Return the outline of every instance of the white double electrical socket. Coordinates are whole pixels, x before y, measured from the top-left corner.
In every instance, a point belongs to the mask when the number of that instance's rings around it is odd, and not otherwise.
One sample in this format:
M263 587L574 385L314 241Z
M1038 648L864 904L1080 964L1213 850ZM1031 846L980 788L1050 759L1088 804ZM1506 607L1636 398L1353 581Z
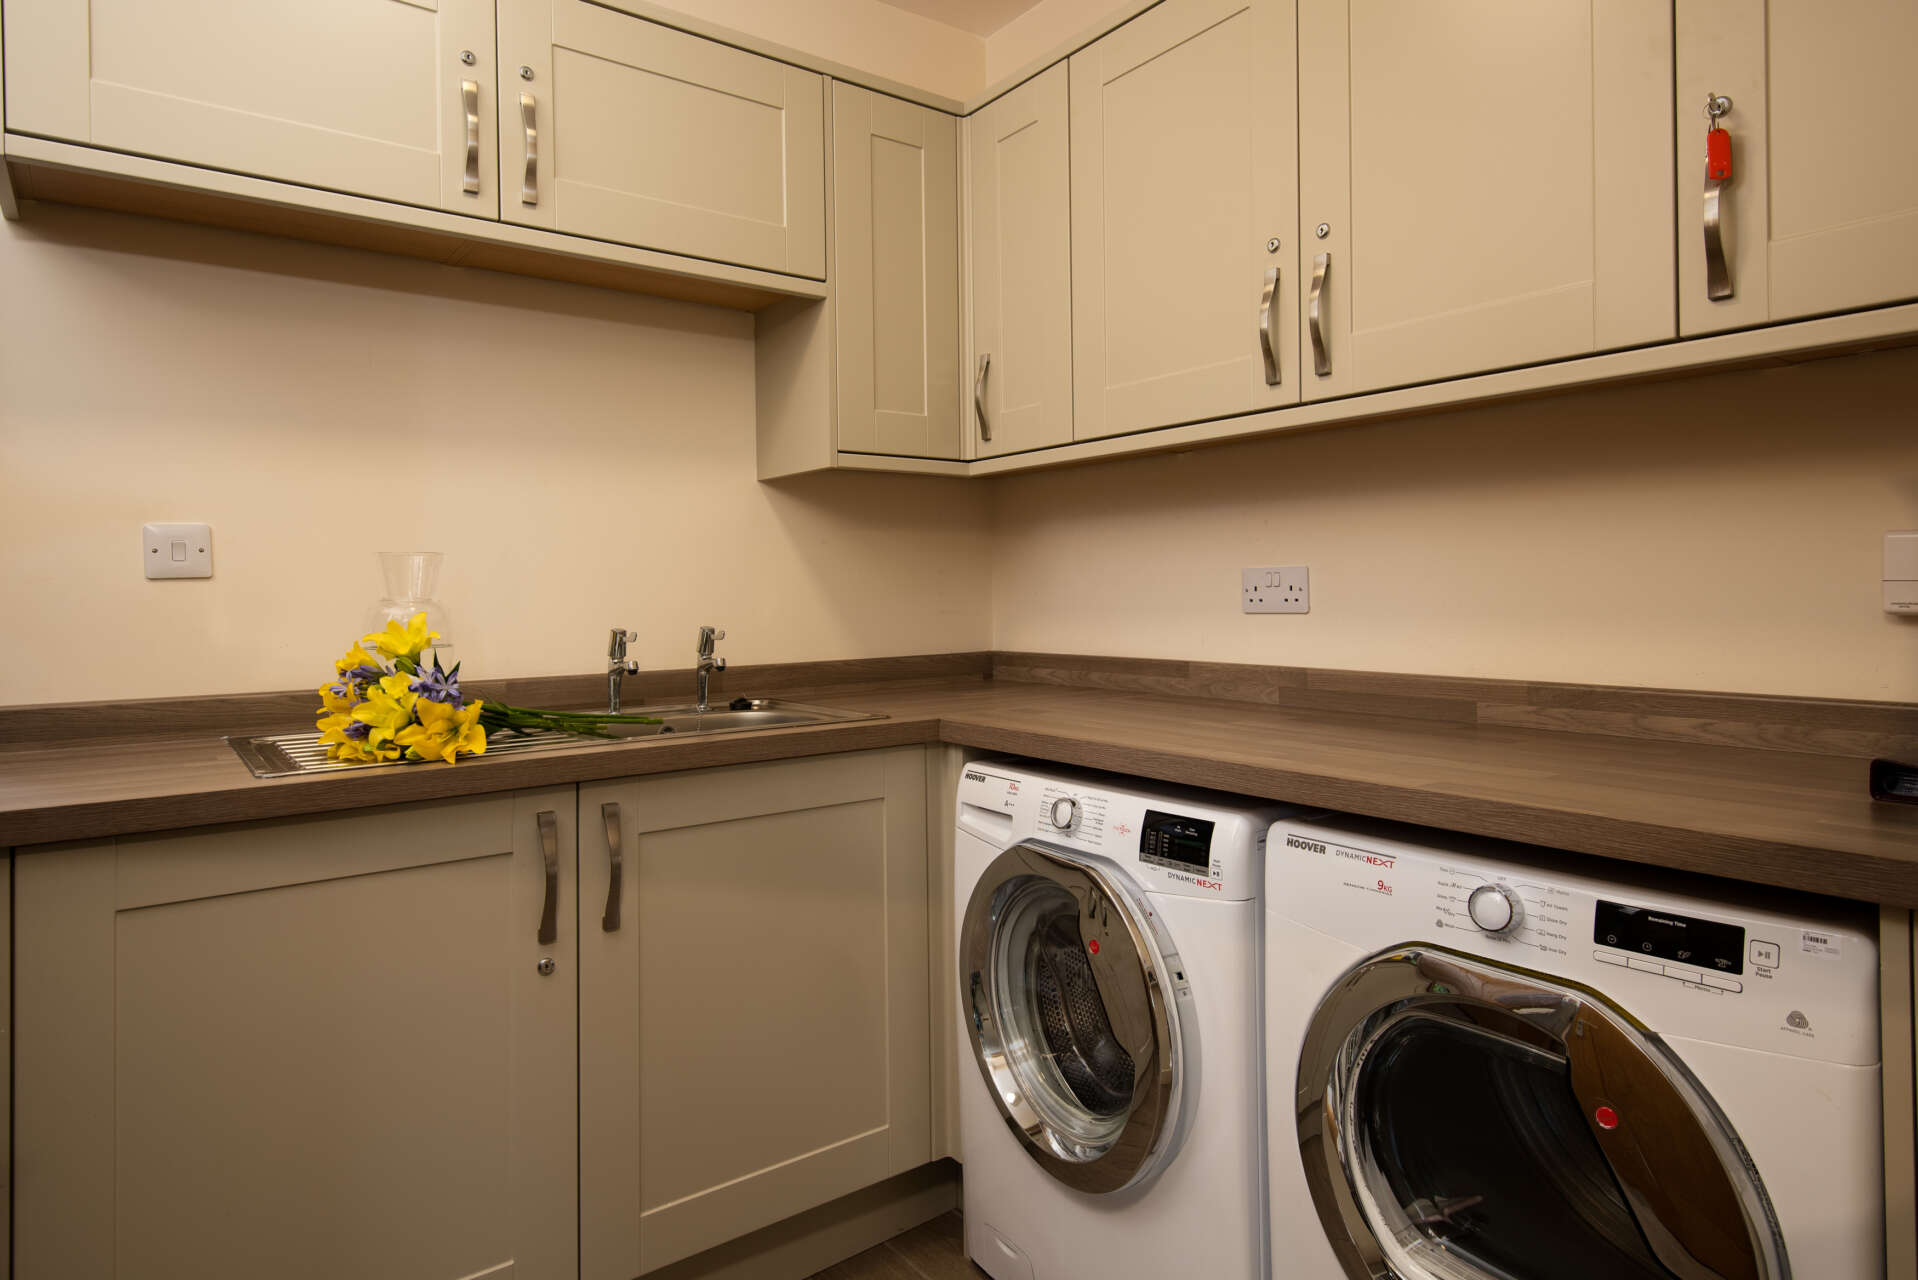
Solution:
M1242 612L1249 614L1260 613L1304 614L1309 612L1309 570L1306 565L1251 567L1242 569Z
M1895 531L1885 533L1883 559L1883 600L1885 613L1918 616L1918 531Z

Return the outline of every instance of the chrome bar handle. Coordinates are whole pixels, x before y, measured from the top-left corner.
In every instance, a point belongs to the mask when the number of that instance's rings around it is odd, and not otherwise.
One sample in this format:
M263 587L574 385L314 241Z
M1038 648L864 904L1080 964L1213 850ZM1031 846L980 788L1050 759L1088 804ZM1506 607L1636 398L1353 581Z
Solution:
M1280 279L1280 270L1277 266L1266 269L1261 300L1258 332L1264 367L1265 384L1269 386L1279 385L1281 381L1281 368L1274 342L1273 325L1273 307Z
M1332 371L1331 362L1324 335L1322 307L1324 290L1331 263L1330 253L1321 253L1315 257L1308 302L1308 327L1313 353L1315 374L1320 377L1329 377Z
M461 80L460 85L465 127L465 162L462 191L474 195L480 191L479 153L480 147L479 86L476 80Z
M991 358L989 353L982 353L979 358L974 389L974 406L981 439L988 442L993 438L984 399L984 390Z
M602 918L602 930L609 933L618 931L621 923L620 915L623 877L623 848L619 804L615 802L601 804L609 859L609 879L608 894Z
M521 196L522 205L537 206L539 202L538 181L538 133L536 125L536 100L533 94L523 91L520 96L520 106L525 145L525 160Z
M1703 226L1708 299L1716 301L1732 297L1734 292L1724 252L1722 232L1722 184L1708 179L1705 184L1703 202Z
M540 811L537 815L537 824L544 862L545 889L543 910L537 939L540 945L550 945L557 941L558 884L559 868L557 822L555 811Z

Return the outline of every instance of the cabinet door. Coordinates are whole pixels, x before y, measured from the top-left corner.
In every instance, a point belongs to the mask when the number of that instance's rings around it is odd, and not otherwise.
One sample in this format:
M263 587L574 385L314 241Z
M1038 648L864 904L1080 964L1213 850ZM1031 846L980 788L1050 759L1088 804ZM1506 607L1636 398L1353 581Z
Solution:
M558 1277L576 1270L576 1002L574 918L574 789L410 806L338 818L254 824L23 854L16 859L16 1269L18 1280L121 1277L193 1280ZM548 910L558 936L537 941Z
M8 0L4 11L8 129L217 169L490 218L499 216L494 129L494 8L492 0L276 0L212 5L186 0Z
M1908 0L1692 0L1678 6L1677 155L1681 324L1687 336L1918 298L1918 139L1907 124L1918 116L1918 79L1911 66L1918 49L1918 8ZM1732 294L1712 300L1707 285L1705 219L1706 98L1717 94L1732 99L1722 123L1732 138L1733 178L1720 190L1721 240Z
M503 219L571 234L819 279L825 276L825 187L824 80L821 76L579 0L500 0L499 124L505 189L500 210Z
M924 1163L931 1158L925 780L924 749L915 747L708 770L581 787L581 1274L584 1280L625 1280Z
M959 298L957 120L951 116L842 83L833 84L834 257L839 450L952 459L959 458Z
M1296 317L1297 251L1295 24L1293 0L1168 0L1071 57L1074 438L1087 439L1276 407L1299 400Z
M1672 72L1670 0L1300 0L1300 237L1306 399L1318 399L1553 360L1672 338L1675 328L1669 84ZM1311 340L1315 294L1319 342Z
M973 368L967 371L973 382L977 456L986 457L1066 443L1072 439L1072 343L1067 68L1062 62L968 117Z

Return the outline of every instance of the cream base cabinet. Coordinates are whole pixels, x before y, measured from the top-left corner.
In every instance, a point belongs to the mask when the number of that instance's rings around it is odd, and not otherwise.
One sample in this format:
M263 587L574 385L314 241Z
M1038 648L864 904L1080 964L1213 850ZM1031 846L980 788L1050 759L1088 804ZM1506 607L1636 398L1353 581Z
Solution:
M1072 438L1072 349L1071 208L1067 65L1061 62L966 118L972 333L971 356L974 456L987 457L1069 443Z
M958 169L957 118L843 83L833 84L834 264L838 450L946 459L960 457Z
M496 219L499 210L494 129L494 0L329 0L325 3L204 4L189 0L7 0L3 13L8 130L412 205Z
M1676 330L1671 158L1672 0L1299 0L1300 231L1305 399L1315 400L1537 363L1671 339Z
M825 79L821 76L580 0L499 0L499 125L505 186L502 219L564 233L817 279L825 277Z
M575 789L405 806L336 818L255 824L22 853L15 858L15 1280L338 1280L561 1279L577 1271L575 879Z
M925 749L910 747L678 773L581 787L580 1008L581 1280L626 1280L922 1164L931 1158Z
M1904 124L1918 117L1918 7L1906 0L1825 0L1817 4L1763 0L1687 0L1677 8L1677 171L1681 325L1686 336L1918 299L1918 135ZM1719 188L1721 252L1730 293L1715 300L1708 286L1706 218L1706 99L1722 95L1732 102L1721 122L1732 141L1733 176Z
M1074 438L1082 440L1279 407L1299 401L1297 333L1295 13L1292 0L1167 0L1070 58Z

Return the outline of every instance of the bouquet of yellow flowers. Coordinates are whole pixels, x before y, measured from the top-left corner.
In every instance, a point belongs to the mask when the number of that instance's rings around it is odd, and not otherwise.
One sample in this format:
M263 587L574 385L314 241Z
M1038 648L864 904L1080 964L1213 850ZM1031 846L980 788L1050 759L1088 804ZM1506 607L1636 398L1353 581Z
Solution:
M439 634L428 630L426 614L417 612L407 623L389 622L384 631L365 635L336 662L336 680L318 687L322 703L316 727L330 759L355 763L439 761L452 765L458 756L484 754L489 732L545 730L609 737L606 723L659 723L643 715L546 711L465 697L459 685L459 663L449 673L433 658L430 670L422 665L422 656Z

